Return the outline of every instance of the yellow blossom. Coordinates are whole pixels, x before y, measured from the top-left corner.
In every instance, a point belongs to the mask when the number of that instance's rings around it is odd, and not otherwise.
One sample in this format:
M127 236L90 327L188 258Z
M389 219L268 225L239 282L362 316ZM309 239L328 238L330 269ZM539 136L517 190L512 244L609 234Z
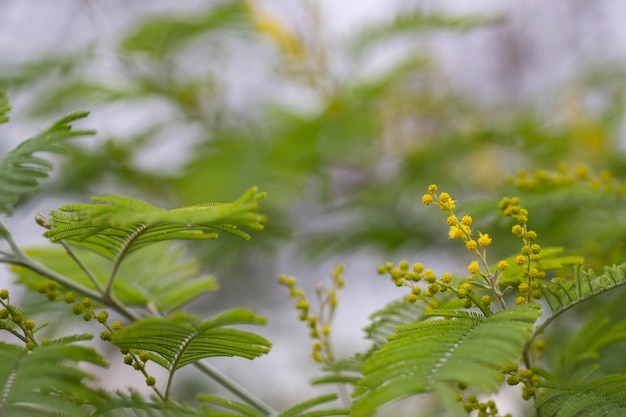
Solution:
M516 265L520 266L524 264L526 262L526 258L522 255L518 255L515 257L515 261Z
M458 222L457 216L451 215L447 218L446 223L450 226L455 226Z
M508 262L506 260L502 260L497 263L497 268L499 271L503 271L506 270L509 266Z
M449 238L454 239L461 239L464 235L462 230L455 226L451 226L449 233Z
M436 194L436 193L438 190L438 188L436 184L432 184L428 186L428 192L431 194Z
M471 216L467 215L466 215L462 217L461 221L462 225L466 226L470 226L473 222L473 218Z
M483 234L481 233L477 241L478 243L481 247L485 247L489 246L492 242L492 240L489 236L488 234Z
M426 194L422 196L422 200L423 204L428 205L430 205L433 201L433 197L430 195Z
M468 272L472 274L476 274L481 270L477 261L473 261L469 264L468 268Z
M444 192L440 194L439 199L439 204L441 209L445 211L448 211L455 207L455 202L448 193Z
M477 242L474 240L469 240L466 242L466 246L468 250L475 250L477 247Z

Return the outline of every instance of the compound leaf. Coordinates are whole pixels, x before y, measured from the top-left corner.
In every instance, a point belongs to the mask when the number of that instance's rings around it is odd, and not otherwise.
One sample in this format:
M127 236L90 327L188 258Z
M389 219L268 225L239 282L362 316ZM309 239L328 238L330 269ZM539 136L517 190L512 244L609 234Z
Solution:
M40 180L47 177L52 167L51 163L34 155L39 152L56 153L64 153L63 141L81 136L93 135L95 132L91 130L72 130L70 123L86 117L88 112L81 112L68 115L52 124L49 128L40 133L36 136L23 142L4 156L0 161L0 213L11 214L16 205L21 198L37 190ZM0 97L0 122L6 110L7 102Z
M89 401L96 401L99 395L85 384L86 380L93 379L91 375L80 369L77 365L81 362L102 366L107 366L104 360L94 349L72 343L77 340L84 340L85 337L78 336L52 341L45 345L38 346L29 351L19 346L0 342L0 352L2 359L0 363L0 408L0 416L27 417L39 414L44 410L66 416L85 417L85 409L67 399L78 398Z
M207 357L222 356L232 357L237 356L249 359L253 359L269 352L271 344L268 340L254 333L224 326L239 324L265 324L265 319L256 315L249 310L239 309L234 309L225 312L211 319L204 321L195 316L184 313L178 313L168 318L144 318L118 331L114 332L112 342L121 348L127 348L136 351L147 351L152 353L151 359L172 372L186 365Z
M486 317L476 314L455 314L456 317L417 322L399 327L389 340L364 363L363 370L364 377L358 384L353 410L353 416L364 416L370 414L383 404L408 395L429 392L438 392L440 386L450 383L463 383L482 391L495 391L501 384L501 374L498 369L518 358L525 344L532 339L534 323L541 313L535 305L519 305Z

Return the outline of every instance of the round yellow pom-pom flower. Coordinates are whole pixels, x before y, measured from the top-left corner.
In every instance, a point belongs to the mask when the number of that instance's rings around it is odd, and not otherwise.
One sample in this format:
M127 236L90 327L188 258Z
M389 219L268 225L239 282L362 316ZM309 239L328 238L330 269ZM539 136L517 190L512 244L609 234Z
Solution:
M526 258L522 255L517 255L515 258L515 264L519 266L523 265L526 261Z
M473 219L471 216L467 215L464 215L461 220L461 224L465 226L469 226L473 223Z
M478 243L481 247L485 247L489 246L492 242L492 240L489 236L488 234L480 234L480 235L477 241Z
M481 270L477 261L473 261L469 264L468 268L468 272L472 274L476 274Z
M430 195L427 194L422 196L422 200L423 204L428 205L430 205L433 201L433 197Z
M455 202L448 193L444 192L440 194L439 199L439 204L441 209L445 211L448 211L455 207Z
M474 240L469 240L466 242L466 246L468 250L475 250L477 247L477 242Z
M428 192L431 194L435 194L438 190L438 188L436 184L432 184L428 186Z
M503 271L506 270L509 266L508 262L506 260L502 260L497 263L497 268L499 271Z
M524 233L524 230L522 226L518 224L517 224L512 227L512 233L517 237L522 237Z
M449 233L449 238L454 239L461 239L463 236L463 231L459 228L455 226L451 226Z
M455 226L458 222L457 216L451 215L447 218L446 223L450 226Z

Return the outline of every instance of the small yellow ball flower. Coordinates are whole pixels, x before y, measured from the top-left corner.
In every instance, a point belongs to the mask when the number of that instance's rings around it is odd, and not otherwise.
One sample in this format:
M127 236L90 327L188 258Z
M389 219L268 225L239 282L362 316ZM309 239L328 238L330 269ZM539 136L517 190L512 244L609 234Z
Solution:
M520 250L520 253L525 256L529 256L532 252L531 248L532 247L524 245Z
M429 283L434 283L436 280L437 279L436 275L432 270L428 269L424 271L424 280Z
M530 247L532 255L533 254L539 254L541 251L541 249L540 245L536 244L534 244Z
M537 234L535 231L531 230L529 231L528 231L525 237L530 241L533 241L537 239Z
M449 234L449 238L452 239L461 239L463 236L463 231L459 228L455 226L451 226L450 229Z
M331 331L331 330L330 326L326 325L322 327L322 333L325 335L329 335Z
M515 302L516 305L524 304L526 301L525 297L521 296L517 296L519 297L516 297Z
M524 264L526 262L526 258L525 257L521 255L517 255L514 260L516 265L520 266Z
M475 240L471 239L466 242L466 248L471 251L476 249L477 247L477 243Z
M415 303L418 299L417 295L411 293L407 295L407 301L410 303Z
M471 226L472 222L473 224L473 219L471 216L467 215L464 215L461 220L461 224L465 226Z
M435 194L438 190L438 186L436 184L432 184L428 186L428 192L431 194Z
M451 197L449 194L444 192L440 194L439 199L439 204L441 209L445 211L448 211L455 207L455 202Z
M433 201L433 197L430 195L427 194L422 196L422 203L425 205L430 205Z
M468 268L468 272L471 274L476 274L481 270L477 261L473 261L469 264Z
M478 243L481 247L485 247L489 246L492 242L492 240L489 236L488 234L483 234L481 233L477 241Z
M447 285L451 284L452 280L452 275L448 273L443 273L440 278L441 283Z
M450 226L455 226L458 222L458 220L456 216L455 215L451 215L446 219L446 223Z
M497 269L500 271L505 271L509 266L508 262L505 260L500 260L497 265Z
M420 263L416 263L414 264L413 265L413 270L414 272L419 274L420 273L423 271L423 265Z
M520 295L525 296L529 294L529 287L527 283L521 283L520 285L519 283L518 290Z
M399 269L404 271L408 270L409 267L409 263L407 261L403 260L404 261L400 261L398 265Z
M517 224L512 227L512 233L517 237L522 237L524 233L524 230L522 226L518 224Z
M415 294L417 296L421 294L421 288L417 286L416 286L412 288L412 294Z

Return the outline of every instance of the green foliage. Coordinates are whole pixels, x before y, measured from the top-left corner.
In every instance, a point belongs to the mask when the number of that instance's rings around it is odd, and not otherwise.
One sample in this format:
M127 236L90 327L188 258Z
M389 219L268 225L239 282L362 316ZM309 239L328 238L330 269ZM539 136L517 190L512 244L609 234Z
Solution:
M48 342L47 344L35 347L30 351L19 346L0 342L0 353L3 359L0 363L1 396L0 401L0 414L8 416L22 417L31 416L43 416L50 412L56 412L66 416L85 417L84 409L75 402L80 400L90 402L98 400L98 393L84 383L92 379L90 374L78 368L78 363L86 363L106 367L106 362L94 349L73 343L86 337L69 337Z
M121 348L152 352L151 359L171 372L201 359L216 356L237 356L249 359L253 359L269 352L270 342L260 336L246 331L224 327L236 324L265 324L264 319L247 310L236 309L224 312L214 318L204 321L194 316L184 313L178 313L168 318L144 318L114 333L112 342Z
M52 167L51 163L33 154L41 152L56 153L64 153L63 141L82 136L93 135L95 131L87 130L72 130L70 123L86 117L88 113L84 112L72 114L60 119L36 136L23 142L0 160L0 214L10 214L20 199L33 192L37 189L42 178L46 178ZM3 97L0 104L0 111L3 116L8 110L8 101Z
M343 409L327 409L307 411L322 404L336 400L337 394L327 394L329 395L320 396L296 405L281 413L276 417L320 417L344 415L349 415L349 410ZM211 417L235 417L239 416L252 417L261 417L265 414L260 414L257 410L239 402L228 401L218 397L206 395L199 395L197 399L237 412L233 413L216 411L212 411L207 415Z
M245 4L239 1L230 1L212 8L204 13L181 17L159 17L148 20L136 29L134 33L128 36L122 44L122 49L127 52L135 53L139 52L155 58L162 58L179 51L187 44L201 36L214 31L218 32L225 29L239 28L246 27L248 22Z
M50 213L50 218L45 225L49 229L44 235L53 242L68 241L80 244L113 259L117 259L151 243L167 240L196 240L213 239L217 237L216 231L225 231L246 239L251 237L238 228L242 226L260 230L264 220L263 216L255 212L258 206L257 201L265 196L253 188L232 203L216 204L198 204L168 211L130 197L110 196L94 197L95 204L77 204L64 206Z
M10 103L3 90L0 90L0 124L5 123L9 121L9 119L8 115L7 115L11 108Z
M385 69L372 75L363 65L375 51L415 34L465 31L505 21L485 15L453 16L437 12L403 12L386 22L356 30L354 36L334 42L324 36L324 21L313 9L293 22L278 20L252 3L234 0L184 14L152 15L123 35L109 57L120 69L119 77L97 77L89 70L101 57L100 45L63 56L51 56L1 71L0 85L23 90L35 87L36 99L25 109L30 116L54 117L79 103L88 108L124 105L129 114L156 100L167 108L130 136L110 136L88 148L66 144L65 139L94 133L69 126L87 113L71 114L9 153L0 162L0 214L11 214L48 174L52 165L36 154L69 152L65 168L48 190L60 199L59 190L73 194L118 186L136 199L112 195L95 197L91 204L69 204L38 218L54 248L21 250L6 227L0 223L0 262L7 263L27 292L19 307L1 294L0 329L18 345L2 344L0 414L50 416L249 416L313 417L331 415L384 415L386 404L410 395L429 393L435 416L472 414L501 414L471 396L496 391L505 383L522 385L522 396L537 415L570 416L623 415L626 332L619 297L625 273L626 225L624 218L626 159L618 146L624 115L624 70L588 75L567 89L571 97L547 97L559 103L559 109L498 105L496 109L456 90L420 42L411 42L400 58L385 61ZM230 325L265 323L249 309L228 309L207 320L185 312L190 302L218 287L202 269L225 268L227 260L237 267L237 302L243 303L240 288L270 288L261 279L260 267L271 269L271 256L258 256L259 241L275 246L296 235L295 246L319 257L360 248L409 251L427 248L430 254L447 247L451 239L416 203L415 189L434 173L474 218L476 231L489 231L494 243L489 249L489 264L483 247L480 271L443 285L394 270L392 279L413 292L373 314L365 332L368 349L324 364L323 375L311 383L338 390L278 412L210 366L213 356L237 356L252 359L269 352L269 340ZM47 323L24 324L36 311L51 322L45 332L62 332L71 322L70 310L101 330L101 340L120 346L155 395L139 395L133 388L110 393L89 388L98 384L77 362L103 363L91 348L81 348L72 337L45 344L38 331ZM543 248L516 266L509 223L494 214L498 195L521 196ZM273 75L266 82L302 92L310 99L294 110L273 88L247 95L242 106L230 104L231 52L243 52L237 68ZM200 404L181 402L169 395L175 371L190 363L230 393L228 398L200 393ZM181 151L188 133L193 147L178 171L140 168L136 161L165 139ZM263 195L253 188L232 203L204 204L208 201L230 201L254 183L271 196L263 210L272 221L252 247L239 240L266 226L257 204ZM169 370L166 395L162 395L139 356ZM317 315L300 306L315 348L329 323L310 323ZM268 68L253 52L269 45L275 52ZM0 124L8 121L9 101L0 93ZM140 199L182 207L174 210L161 209ZM222 310L232 301L222 296L212 307ZM342 408L314 409L337 400L343 401ZM403 414L424 416L426 408L415 407ZM498 269L497 259L508 260L508 269ZM219 241L204 245L196 241L215 239L222 230ZM525 303L542 301L542 311ZM122 322L109 322L107 310ZM466 262L464 255L454 255L459 264Z
M545 416L556 417L595 417L606 416L615 417L622 416L626 410L626 375L612 375L606 377L580 382L576 384L563 384L547 382L544 391L538 399L536 405L542 408Z
M462 383L485 392L495 391L501 384L501 374L498 370L518 357L526 343L532 339L533 325L541 313L536 306L524 305L505 310L487 317L462 311L435 311L429 315L442 315L448 319L421 321L399 327L395 333L389 337L389 343L384 345L363 364L364 378L358 384L357 399L353 406L354 416L368 415L371 411L390 401L412 394L436 391L441 384Z
M177 310L198 298L217 289L218 285L212 276L201 276L201 269L198 260L186 258L183 247L174 245L170 242L164 242L145 247L141 252L127 255L117 273L118 277L113 284L113 291L124 304L134 307L142 307L151 304L164 315ZM25 251L29 257L56 272L87 288L96 289L83 268L75 263L67 263L67 252L61 247L44 247L40 248L31 248ZM104 288L111 273L111 261L91 251L79 247L74 249L75 254L100 285ZM19 282L34 291L38 291L48 285L49 280L36 272L26 268L14 266L13 271Z
M586 271L579 264L574 270L574 274L572 278L567 278L557 277L546 283L542 288L549 305L555 316L577 305L583 301L606 291L620 286L626 284L626 263L618 266L606 267L603 274L596 275L594 271L590 269Z

